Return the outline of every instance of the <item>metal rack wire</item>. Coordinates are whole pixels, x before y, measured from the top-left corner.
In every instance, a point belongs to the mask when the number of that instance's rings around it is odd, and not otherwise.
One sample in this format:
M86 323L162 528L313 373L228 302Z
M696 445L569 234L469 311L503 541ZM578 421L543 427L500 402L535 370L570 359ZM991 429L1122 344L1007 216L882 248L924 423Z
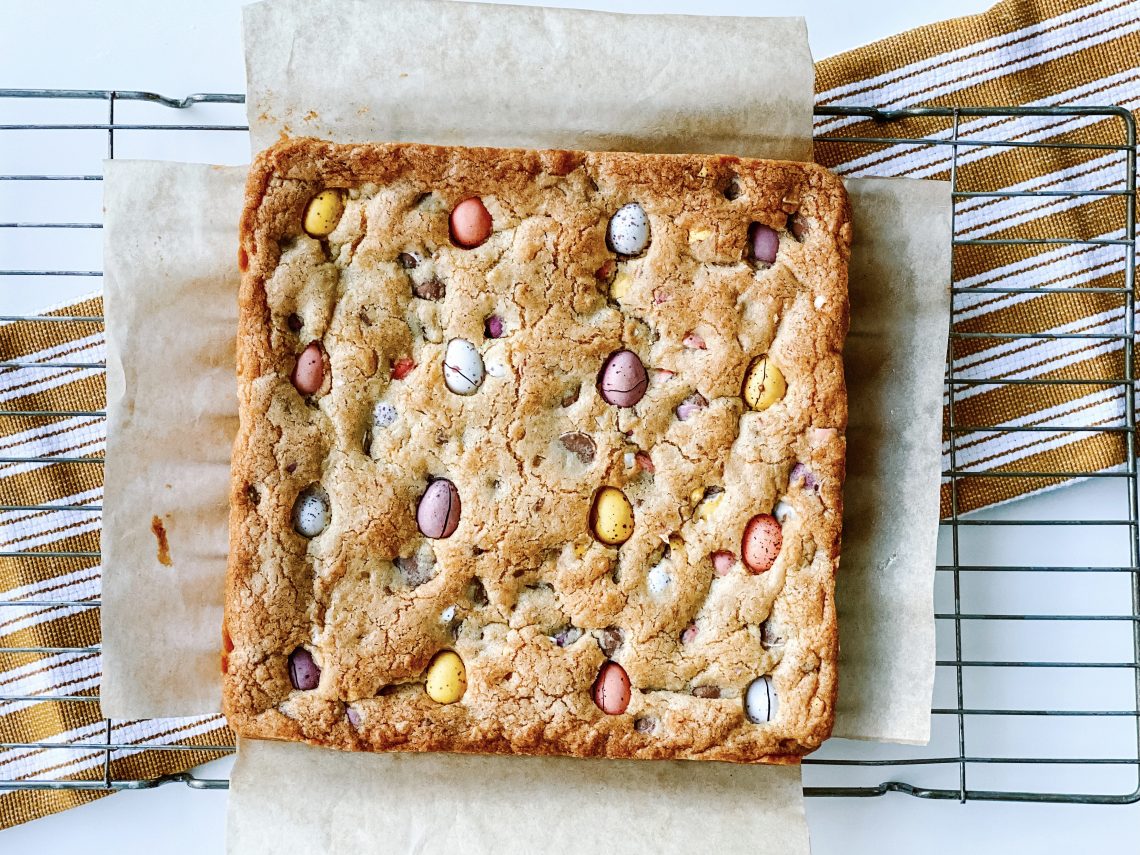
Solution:
M1115 294L1123 311L1118 330L1107 333L959 329L959 310L952 317L946 386L945 438L948 464L943 474L949 500L937 570L936 614L939 649L932 743L925 748L869 745L834 740L805 762L805 792L814 796L877 796L893 790L925 798L1106 803L1140 802L1140 529L1134 388L1136 140L1132 114L1114 107L960 109L945 107L887 111L858 107L821 107L816 115L865 119L886 130L908 121L924 122L921 136L827 136L819 141L829 146L945 148L955 200L1036 198L1119 200L1119 238L1083 234L995 238L954 237L954 251L1001 252L1003 247L1035 245L1111 247L1110 286L1036 287L1025 293L1036 299L1079 294ZM244 134L226 135L224 152L215 143L225 131L246 131L242 94L202 94L175 100L146 92L70 90L0 90L0 106L34 102L48 109L46 119L0 122L0 250L6 236L51 233L56 240L102 228L98 215L75 216L65 200L58 211L26 219L9 217L2 190L18 184L46 197L50 187L101 182L97 160L118 155L244 163L248 155ZM1041 190L961 186L960 152L986 147L1106 152L1119 155L1119 173L1108 186ZM975 340L1074 339L1104 342L1121 356L1120 376L1032 378L958 376L955 370L954 348ZM1113 391L1122 404L1122 418L1111 424L977 424L961 420L963 391L981 386L1092 386ZM1049 437L1085 434L1118 438L1124 464L1105 471L1050 471L979 468L959 460L963 439L981 432L1038 433ZM117 722L103 721L100 738L46 743L0 742L0 750L69 751L102 758L86 779L53 780L50 776L0 775L0 791L23 789L116 790L146 788L177 780L196 788L222 788L228 781L183 773L146 780L115 776L113 758L140 751L178 751L203 759L232 750L229 745L146 745L116 739ZM970 481L1004 478L1047 488L1069 478L1100 479L1121 487L1112 497L1119 512L1104 520L1025 516L1019 504L965 518L961 497ZM46 283L102 276L98 263L52 270L0 261L0 302L1 322L80 323L101 331L102 317L44 314ZM1005 138L1000 120L991 138L963 138L959 131L964 118L1077 117L1114 123L1116 139L1041 141ZM994 658L979 651L1017 639L1016 651L1042 637L1018 638L1024 627L1058 633L1069 626L1094 635L1106 629L1103 649L1116 655L1087 661L1017 655ZM1033 701L1059 679L1075 680L1084 699L1102 677L1111 682L1109 707ZM1035 556L978 560L1001 546L994 534L1006 527L1034 527L1044 544ZM54 648L0 646L0 673L13 655L48 657L63 653L99 653L97 637ZM1091 537L1115 537L1120 557L1111 563L1074 561L1071 546ZM12 598L0 599L0 611L48 608L99 609L99 599ZM35 562L77 559L97 563L98 551L0 550L0 559ZM104 410L13 410L0 403L0 420L104 418ZM0 456L0 462L46 466L102 466L101 456ZM103 370L101 361L29 362L0 354L0 371L70 368ZM1117 604L1090 612L1078 600L1048 596L1067 577L1090 586L1090 601ZM52 696L0 694L0 703L95 703L94 691ZM99 504L0 504L0 511L101 513ZM1017 287L954 288L954 294L1021 294ZM28 167L15 151L30 144L43 149ZM1002 601L1026 604L998 611L972 606ZM87 168L71 168L82 145L88 147ZM1029 729L1040 750L1026 751L1021 729ZM1016 692L1013 698L986 703L1003 691ZM1060 778L1041 778L1045 769L1060 770ZM180 134L186 147L168 144ZM1039 599L1052 608L1030 608Z

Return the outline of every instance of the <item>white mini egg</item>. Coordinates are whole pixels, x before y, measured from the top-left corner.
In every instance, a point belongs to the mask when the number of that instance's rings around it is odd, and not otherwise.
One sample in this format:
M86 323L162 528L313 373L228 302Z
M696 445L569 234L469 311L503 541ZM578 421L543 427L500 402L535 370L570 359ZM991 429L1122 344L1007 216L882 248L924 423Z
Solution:
M625 468L630 469L634 468L636 461L636 457L634 452L625 452L623 456L624 464Z
M650 570L647 579L647 581L650 592L656 596L662 595L672 580L664 564L660 562Z
M649 243L650 235L650 224L645 211L639 203L628 203L620 208L610 220L607 232L608 244L613 251L623 256L634 256L643 252Z
M797 515L795 508L785 500L781 499L776 504L773 510L772 514L781 525L784 525L788 519L795 519Z
M397 415L397 411L393 405L385 402L379 402L374 406L373 417L373 423L376 428L386 428L392 425L396 421Z
M452 623L456 615L456 605L451 605L442 611L440 618L440 622L444 624Z
M321 534L329 524L331 517L328 496L322 489L314 485L303 491L298 497L293 507L292 520L294 529L302 536L308 538L314 538Z
M746 716L752 723L766 723L775 719L778 709L778 699L770 676L765 675L754 680L748 686L744 696L744 705Z
M465 396L474 394L478 390L484 379L484 365L479 352L474 344L464 339L456 338L449 341L445 353L443 370L446 387L454 393Z

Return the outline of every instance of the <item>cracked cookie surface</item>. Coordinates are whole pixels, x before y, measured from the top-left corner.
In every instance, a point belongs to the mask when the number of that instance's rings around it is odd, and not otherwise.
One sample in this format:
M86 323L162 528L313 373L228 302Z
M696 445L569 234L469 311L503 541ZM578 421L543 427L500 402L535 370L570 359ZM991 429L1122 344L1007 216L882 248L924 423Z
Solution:
M236 733L358 750L411 750L792 762L830 734L837 686L834 575L838 566L847 409L841 355L848 318L846 274L851 229L843 184L818 165L720 157L452 148L405 144L346 145L292 139L261 153L251 169L241 230L242 285L238 351L240 429L234 450L223 669L225 711Z

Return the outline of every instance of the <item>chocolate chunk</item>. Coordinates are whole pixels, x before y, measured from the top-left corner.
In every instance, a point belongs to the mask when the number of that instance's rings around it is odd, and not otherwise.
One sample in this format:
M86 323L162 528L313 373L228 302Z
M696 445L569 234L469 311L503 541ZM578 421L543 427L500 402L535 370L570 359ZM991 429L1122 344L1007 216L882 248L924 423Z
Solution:
M479 578L474 578L471 583L470 596L471 602L476 606L484 606L488 604L489 600L484 584Z
M413 281L412 288L413 293L417 298L429 300L437 300L442 299L445 295L445 285L437 277L433 276L421 282L417 282Z
M718 699L720 696L720 688L715 686L704 685L692 687L692 696L704 699Z
M581 387L580 385L565 393L561 401L561 406L565 408L570 406L577 402L580 394Z
M657 723L656 719L652 717L642 717L635 720L634 725L635 732L644 733L648 733L653 731Z
M402 268L406 270L415 269L419 263L419 259L413 254L406 252L401 252L397 257L397 261Z
M422 561L415 555L397 558L394 563L401 571L409 585L417 587L431 580L434 576L435 564L431 561Z
M303 319L295 313L288 315L287 322L288 328L293 332L299 332L303 327Z
M799 213L789 215L787 223L789 231L796 240L802 243L808 230L808 225L806 221Z
M603 653L608 657L612 657L621 645L623 641L623 634L621 629L611 626L602 630L599 640L599 645Z
M567 451L577 456L584 465L588 465L593 462L596 452L596 445L593 439L587 434L580 432L571 432L560 435L559 441Z

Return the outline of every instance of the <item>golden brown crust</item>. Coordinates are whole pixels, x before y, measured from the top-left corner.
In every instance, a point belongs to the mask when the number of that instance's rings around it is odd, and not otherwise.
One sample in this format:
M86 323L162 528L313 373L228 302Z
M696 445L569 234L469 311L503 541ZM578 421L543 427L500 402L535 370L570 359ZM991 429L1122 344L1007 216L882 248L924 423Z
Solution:
M238 349L240 426L233 457L231 544L226 603L225 711L236 733L358 750L416 750L795 763L830 734L837 691L834 576L838 563L847 411L841 357L848 321L846 278L851 222L841 181L817 165L722 157L450 148L407 144L345 145L292 139L261 153L250 171L241 230L242 289ZM782 500L793 509L777 564L767 573L714 575L709 555L719 549L738 554L745 522ZM618 301L610 297L606 227L611 213L632 200L647 210L653 231L647 255L617 264L631 284ZM639 353L652 378L637 407L620 410L602 401L594 383L607 354L624 347ZM592 495L603 484L622 488L635 507L635 534L618 550L592 540L586 524ZM463 501L460 526L449 539L427 541L416 529L415 506L431 475L454 481ZM591 700L607 627L620 627L623 642L611 655L628 673L634 688L627 713L608 717ZM476 395L455 396L442 383L442 350L454 336L474 342L490 371ZM767 352L787 377L788 395L765 412L749 412L739 396L749 360ZM440 649L455 649L466 663L468 688L461 702L439 706L424 693L424 670ZM492 238L475 250L457 249L448 239L449 209L470 195L482 197L495 222ZM306 237L300 225L307 200L328 186L347 190L345 214L327 241ZM315 482L331 497L332 523L321 536L308 541L292 529L291 508L298 493ZM307 402L289 382L295 359L312 340L322 341L331 378ZM753 677L771 673L780 703L775 722L757 726L744 717L742 694ZM401 251L429 258L447 291L439 301L414 298ZM748 226L754 221L781 230L779 259L765 270L744 260ZM292 690L286 657L303 645L323 668L316 690ZM558 438L570 430L589 434L596 450L588 464L564 448ZM396 408L397 421L366 436L378 400ZM674 409L696 389L709 405L683 422ZM725 489L706 520L693 511L709 487ZM508 334L485 340L484 318L501 314ZM801 243L784 229L793 211L808 227ZM626 465L638 448L650 454L654 472ZM392 379L392 365L408 356L417 365L404 379ZM796 463L806 465L816 485L789 478ZM705 350L682 343L690 331L705 338ZM711 685L720 698L695 697L692 689ZM696 638L679 638L695 622Z

